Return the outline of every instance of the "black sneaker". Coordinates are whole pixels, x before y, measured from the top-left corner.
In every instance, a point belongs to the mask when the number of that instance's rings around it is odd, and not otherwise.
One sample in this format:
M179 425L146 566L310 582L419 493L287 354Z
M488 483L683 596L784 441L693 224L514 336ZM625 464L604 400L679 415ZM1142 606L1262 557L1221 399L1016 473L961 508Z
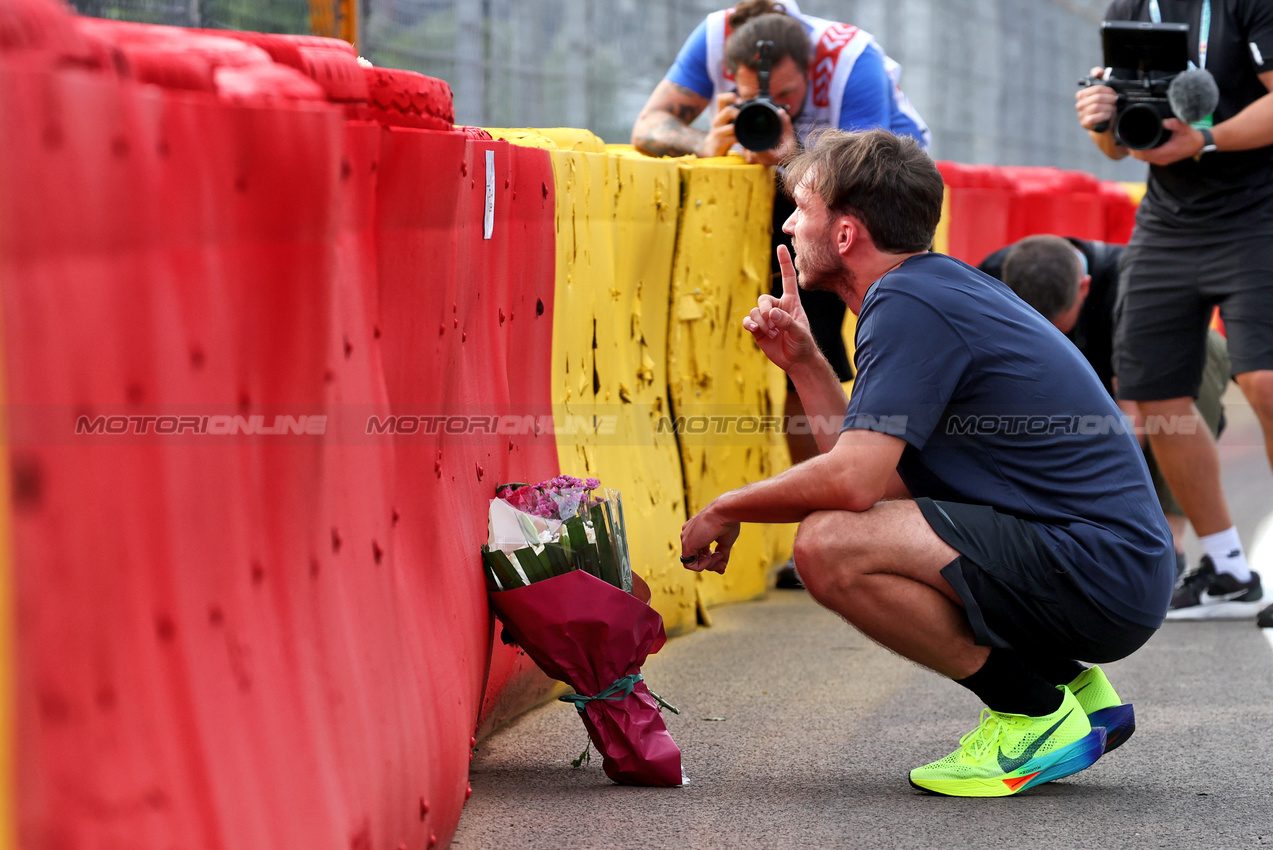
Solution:
M1229 573L1217 573L1210 557L1204 555L1197 570L1184 575L1174 592L1166 618L1181 620L1212 619L1242 619L1256 615L1263 602L1263 592L1259 574L1252 571L1250 580L1242 582Z
M780 589L803 589L804 586L796 570L794 559L790 559L778 569L776 576L776 587Z
M1257 626L1261 628L1268 628L1273 629L1273 604L1261 610L1257 616Z

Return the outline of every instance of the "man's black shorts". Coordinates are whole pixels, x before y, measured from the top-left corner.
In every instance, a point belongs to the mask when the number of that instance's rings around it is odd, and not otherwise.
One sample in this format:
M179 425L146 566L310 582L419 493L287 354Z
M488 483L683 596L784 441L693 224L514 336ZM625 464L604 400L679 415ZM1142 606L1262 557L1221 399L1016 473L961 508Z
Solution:
M978 646L1012 648L1028 655L1061 658L1098 663L1115 661L1133 653L1157 630L1122 619L1092 599L1080 585L1070 569L1026 520L1001 513L990 507L919 498L915 501L932 530L961 555L940 571L964 604Z
M1122 256L1113 362L1121 398L1138 402L1197 396L1205 360L1206 331L1213 307L1218 304L1225 325L1233 374L1273 369L1273 228L1231 234L1181 233L1138 224L1133 240Z

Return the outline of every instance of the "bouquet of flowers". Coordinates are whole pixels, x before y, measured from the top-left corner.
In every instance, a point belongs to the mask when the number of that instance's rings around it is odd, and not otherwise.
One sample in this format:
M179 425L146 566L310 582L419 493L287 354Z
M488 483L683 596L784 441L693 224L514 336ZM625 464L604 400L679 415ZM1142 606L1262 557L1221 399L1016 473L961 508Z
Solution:
M649 589L631 570L619 492L601 489L597 479L582 480L564 475L533 485L500 485L489 511L489 538L482 550L490 601L506 630L547 675L571 685L578 692L561 698L575 705L594 745L603 757L603 770L615 782L636 785L675 786L683 784L680 751L664 725L659 707L673 708L648 689L639 670L649 654L661 648L666 640L661 616L649 606Z
M598 497L591 494L600 488L598 479L579 479L563 474L536 485L516 484L500 485L490 508L488 545L482 549L489 590L504 591L580 569L627 592L632 592L633 583L619 492L603 489Z

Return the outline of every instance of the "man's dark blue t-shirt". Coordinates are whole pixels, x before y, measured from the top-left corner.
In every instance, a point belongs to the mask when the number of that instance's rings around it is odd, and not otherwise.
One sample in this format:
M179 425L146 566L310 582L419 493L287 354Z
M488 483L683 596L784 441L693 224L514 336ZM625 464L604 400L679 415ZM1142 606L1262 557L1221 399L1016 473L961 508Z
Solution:
M843 426L895 434L907 442L897 470L913 496L982 505L1034 522L1036 529L1070 566L1081 585L1098 602L1128 621L1156 628L1163 620L1175 574L1170 532L1158 504L1142 454L1121 413L1077 349L1060 332L999 281L949 257L933 253L910 258L871 286L863 301L856 332L856 380Z

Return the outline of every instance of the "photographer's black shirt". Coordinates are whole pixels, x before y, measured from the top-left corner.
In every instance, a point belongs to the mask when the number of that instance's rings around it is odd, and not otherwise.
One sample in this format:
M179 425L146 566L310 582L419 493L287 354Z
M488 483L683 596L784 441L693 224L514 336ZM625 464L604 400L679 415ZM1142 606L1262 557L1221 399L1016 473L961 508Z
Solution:
M1168 166L1151 166L1147 193L1137 217L1138 226L1195 227L1224 230L1273 225L1273 145L1249 151L1209 153L1196 162L1191 157ZM1273 71L1273 0L1211 0L1212 17L1205 68L1216 78L1221 98L1213 117L1217 124L1239 113L1242 109L1269 92L1257 74ZM1187 23L1190 28L1190 58L1197 64L1202 0L1159 0L1163 23ZM1113 0L1106 12L1106 20L1150 21L1149 0Z
M1113 377L1113 339L1115 327L1115 311L1119 273L1119 261L1126 246L1096 241L1089 241L1066 237L1069 242L1084 255L1091 278L1088 296L1081 308L1074 327L1066 336L1079 350L1088 361L1109 394L1114 398ZM1008 254L1016 242L989 254L978 266L979 270L1001 281L1004 279L1003 268Z

